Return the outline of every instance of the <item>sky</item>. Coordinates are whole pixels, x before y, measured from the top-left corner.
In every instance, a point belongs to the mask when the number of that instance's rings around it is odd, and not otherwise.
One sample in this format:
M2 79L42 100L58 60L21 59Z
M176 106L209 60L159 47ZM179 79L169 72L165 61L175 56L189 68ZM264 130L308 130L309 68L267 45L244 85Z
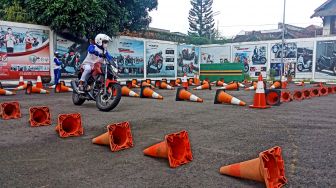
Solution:
M272 29L277 29L277 24L283 20L283 14L284 0L213 0L213 11L215 12L219 11L221 13L214 17L216 25L216 27L218 22L219 29L222 35L229 38L236 35L241 31L265 30ZM188 19L189 11L191 7L190 0L158 0L158 8L150 13L152 20L150 27L165 29L175 32L187 33L189 26ZM312 24L322 26L322 18L316 18L310 19L310 17L314 12L314 10L324 3L327 0L286 0L286 16L285 23L304 27Z

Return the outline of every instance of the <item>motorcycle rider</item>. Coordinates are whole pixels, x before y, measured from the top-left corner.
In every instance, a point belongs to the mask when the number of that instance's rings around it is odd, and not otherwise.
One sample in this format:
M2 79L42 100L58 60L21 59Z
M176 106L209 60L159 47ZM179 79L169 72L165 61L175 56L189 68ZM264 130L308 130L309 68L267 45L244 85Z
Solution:
M82 67L84 70L80 79L79 84L79 90L82 94L84 91L84 84L87 80L88 79L92 69L94 66L94 64L98 62L103 63L103 58L107 58L108 62L109 61L113 60L111 56L107 51L108 44L111 39L108 35L104 34L98 34L95 38L95 44L90 44L87 55L82 64Z
M255 46L255 48L253 52L253 54L254 58L258 59L259 55L259 50L257 46Z
M59 80L61 76L61 70L60 70L62 62L59 60L60 56L59 52L55 51L57 52L54 52L54 64L55 62L54 71L54 83L56 86L59 82Z

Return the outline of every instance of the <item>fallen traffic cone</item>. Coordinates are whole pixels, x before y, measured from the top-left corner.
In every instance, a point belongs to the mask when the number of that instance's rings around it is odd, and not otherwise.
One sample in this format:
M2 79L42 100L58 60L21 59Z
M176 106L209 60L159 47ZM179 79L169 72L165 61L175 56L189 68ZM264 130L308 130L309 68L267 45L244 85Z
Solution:
M323 84L324 83L320 82L314 85L312 86L315 87L323 87Z
M277 146L265 151L260 153L258 158L226 166L220 167L220 173L226 175L257 181L264 182L267 188L279 188L286 184L287 180L285 176L284 163L281 153L281 148Z
M75 137L83 135L84 133L83 126L82 128L81 116L79 113L75 113L73 114L60 114L58 117L58 124L55 128L55 131L59 133L59 136L63 138L70 137Z
M185 100L189 101L198 102L202 103L203 101L204 100L194 95L185 89L183 88L178 88L176 95L176 101L180 101Z
M162 82L164 81L156 80L155 83L155 87L158 88L160 87L161 82Z
M311 91L311 97L319 97L320 95L319 89L317 88L312 88Z
M20 76L19 81L18 87L19 86L23 86L25 84L24 81L23 76Z
M41 81L41 76L38 76L37 79L36 86L35 84L36 88L38 88L42 89L43 88L42 79Z
M281 81L281 89L286 89L287 88L287 84L288 84L287 80L285 76L282 76Z
M176 80L170 80L169 84L173 87L177 86L176 85Z
M310 99L311 97L311 90L309 89L306 89L302 90L302 92L305 100L306 99Z
M146 79L146 83L151 84L151 79Z
M320 86L319 91L320 96L327 96L328 94L328 89L325 87L321 87Z
M281 89L282 87L282 82L280 81L274 81L272 87L271 85L270 89Z
M73 89L62 84L63 83L58 83L55 88L55 93L71 92L73 92Z
M246 103L232 96L225 92L226 91L222 89L218 89L216 93L215 99L214 100L214 104L220 104L224 103L237 105L241 106L245 106L246 104Z
M139 94L138 94L131 90L126 86L122 86L121 91L122 89L122 96L138 97L139 97Z
M30 82L27 83L26 94L36 93L43 94L49 94L49 91L39 88L35 87L37 86L32 86L32 83Z
M239 84L236 82L234 82L226 86L220 88L220 89L229 90L237 90L238 92L239 88Z
M175 83L178 84L182 84L182 82L181 78L177 78Z
M194 78L189 78L188 81L189 86L191 86L195 85L194 82Z
M204 82L203 85L193 88L193 90L203 90L207 89L211 90L211 86L209 82Z
M194 85L199 86L200 85L200 81L199 76L198 74L194 74Z
M107 132L97 137L92 139L92 143L94 144L105 145L109 145L112 152L114 152L122 150L133 147L133 139L131 131L129 122L122 122L120 123L112 124L107 126Z
M55 89L56 85L51 85L53 86L49 86L48 89Z
M229 85L224 82L219 80L220 81L216 81L216 86L221 87Z
M296 86L304 86L305 85L304 81L302 81L298 83L297 82Z
M181 132L170 134L165 136L165 141L161 142L150 147L144 150L144 154L149 156L163 158L168 158L169 163L170 167L174 168L187 163L192 162L193 158L190 145L189 138L187 131L181 131Z
M166 83L167 82L161 82L159 88L162 89L174 90L174 88Z
M268 89L265 91L266 99L266 104L273 106L279 106L281 103L281 91L279 90L272 89Z
M290 92L288 91L282 91L281 94L281 102L288 102L292 101L292 97Z
M295 100L302 101L304 99L304 95L303 95L302 91L294 91L293 98Z
M263 79L261 74L260 73L258 80L256 92L254 96L254 104L249 106L251 108L256 108L263 109L268 108L271 106L267 106L266 103L266 98L265 94L264 85Z
M334 94L335 92L332 86L329 86L328 89L328 94ZM0 84L1 84L1 83L0 82Z
M10 95L14 95L17 93L13 92L0 88L0 95L6 95L6 96Z
M27 84L26 83L22 85L15 88L14 90L16 91L21 90L25 90L27 88Z
M0 115L2 119L7 120L12 119L16 119L21 118L21 115L20 106L18 102L4 102L0 104Z
M243 84L239 82L238 83L239 87L244 88L245 88L247 87Z
M132 87L135 88L139 88L140 86L139 87L137 79L132 79Z
M163 98L163 97L151 89L150 87L146 86L145 87L141 87L140 99L141 98L151 98L158 99L162 100Z
M253 86L246 88L245 87L245 91L256 90L257 86L257 83L253 83Z
M30 124L32 127L45 126L51 125L51 117L49 108L45 106L41 106L43 107L31 107L29 110L30 116L29 120Z
M154 86L150 84L145 81L142 81L141 87L152 87L150 88L155 89L155 87Z
M135 83L132 81L126 81L126 84L129 89L134 88L138 88L141 86L139 86Z

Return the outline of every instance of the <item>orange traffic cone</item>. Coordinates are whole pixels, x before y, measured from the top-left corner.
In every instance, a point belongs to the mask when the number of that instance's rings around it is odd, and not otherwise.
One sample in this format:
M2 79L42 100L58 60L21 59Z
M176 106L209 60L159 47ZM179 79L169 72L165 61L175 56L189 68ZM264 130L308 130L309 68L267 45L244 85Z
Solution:
M304 99L310 99L311 97L311 90L309 89L306 89L302 90L302 91Z
M182 82L182 87L186 89L187 91L189 87L187 76L185 72L184 77L183 76L181 80Z
M152 89L156 88L154 86L150 84L145 81L142 81L142 82L141 86L144 87L151 87Z
M131 90L126 86L122 86L121 91L122 89L122 96L138 97L139 97L139 94L138 94Z
M320 86L319 91L320 96L327 96L328 94L328 89L325 87L321 87Z
M304 99L304 95L303 95L302 91L294 91L293 98L295 100L302 101Z
M229 90L237 90L238 92L239 88L239 84L235 82L232 83L226 86L220 88L220 89Z
M281 104L281 91L279 90L271 89L267 89L265 93L266 97L266 104L273 106L277 106Z
M288 102L292 101L292 97L290 92L288 91L282 91L281 94L281 102Z
M191 86L195 85L194 82L194 78L189 78L188 81L189 86Z
M296 86L304 86L305 85L304 81L302 81L298 83L297 82Z
M245 91L256 90L257 86L257 85L256 81L254 84L253 82L253 86L246 88L245 87Z
M73 92L73 89L62 84L63 83L58 83L55 88L55 93L71 92Z
M218 80L220 81L216 81L216 86L220 86L221 87L229 85L223 82L224 81Z
M182 84L182 82L181 78L177 78L175 82L177 84Z
M140 98L151 98L158 99L162 100L163 98L163 97L154 91L149 87L147 86L148 87L144 86L146 87L141 87Z
M20 90L25 90L27 88L27 84L25 82L23 85L19 86L14 89L15 91Z
M243 84L239 82L238 83L239 87L244 88L245 88L247 87Z
M18 87L19 86L23 86L25 84L24 81L23 76L20 76L19 81Z
M194 85L199 86L200 85L200 81L199 76L198 74L194 74Z
M30 116L29 120L30 124L32 127L45 126L51 125L51 117L49 108L45 106L41 106L43 107L31 107L29 110Z
M32 86L31 82L29 82L27 83L26 94L36 93L43 94L49 94L49 91L39 88L35 87L37 86Z
M281 89L282 87L282 82L280 81L274 81L272 87L271 85L270 89Z
M0 115L2 119L7 120L12 119L16 119L21 118L21 115L20 106L18 102L4 102L0 104Z
M132 87L135 88L139 88L140 86L139 87L137 79L132 79Z
M333 86L333 92L336 93L336 86Z
M258 80L256 92L254 96L254 104L249 106L251 108L256 108L263 109L268 108L271 106L267 106L266 103L266 98L265 94L264 85L263 79L261 74L260 73Z
M281 89L286 89L287 87L287 83L288 85L287 80L285 76L282 76L281 81Z
M203 82L203 85L193 88L193 90L203 90L207 89L211 90L211 86L209 82Z
M156 80L155 83L155 87L158 88L159 88L162 81L158 80Z
M170 80L169 85L173 87L177 86L176 85L176 80Z
M168 158L170 167L174 168L184 164L186 164L192 161L193 159L190 145L189 138L187 131L181 131L181 132L170 134L165 136L165 141L161 142L150 147L144 150L144 154L149 156L163 158Z
M63 138L70 137L75 137L83 135L84 133L83 126L82 128L81 116L79 113L75 113L73 114L60 114L58 117L58 124L55 128L55 131L59 133L59 136Z
M112 124L107 126L107 132L97 137L92 139L92 143L94 144L105 145L109 145L112 152L114 152L122 150L133 147L133 139L131 131L129 122L122 122L120 123Z
M174 90L174 87L173 87L169 85L165 82L161 82L159 88L162 89Z
M334 94L336 92L334 91L332 86L328 86L327 89L328 87L328 94ZM0 82L0 84L1 84L1 83Z
M222 89L218 89L216 93L215 99L214 100L214 104L220 104L224 103L237 105L241 106L245 106L246 104L246 103L232 96L225 92L226 91Z
M320 96L319 89L317 88L312 88L311 91L311 97L319 97Z
M35 84L36 88L38 88L42 89L43 88L42 79L41 81L41 76L38 76L37 79L36 86Z
M0 88L0 95L14 95L17 93L13 92L3 89Z
M202 103L203 101L204 100L200 98L187 91L186 89L182 88L178 88L176 95L176 101L180 101L185 100L189 101L198 102Z
M284 165L284 161L281 154L281 148L277 146L265 151L260 153L258 158L226 166L220 167L220 173L226 175L247 179L264 182L267 188L279 188L286 184L287 180L285 176Z

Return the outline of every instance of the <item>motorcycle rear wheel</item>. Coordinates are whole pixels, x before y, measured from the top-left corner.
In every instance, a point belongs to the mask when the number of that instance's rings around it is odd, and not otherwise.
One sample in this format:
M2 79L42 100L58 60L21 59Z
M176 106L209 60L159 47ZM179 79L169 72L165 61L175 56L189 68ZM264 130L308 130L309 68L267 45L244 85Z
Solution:
M97 108L101 111L107 112L113 110L119 103L121 99L121 88L120 84L116 84L118 83L108 86L106 95L104 95L104 90L102 89L98 94L96 98L96 104Z
M297 67L298 71L302 72L303 70L303 66L304 65L301 64L297 65Z

